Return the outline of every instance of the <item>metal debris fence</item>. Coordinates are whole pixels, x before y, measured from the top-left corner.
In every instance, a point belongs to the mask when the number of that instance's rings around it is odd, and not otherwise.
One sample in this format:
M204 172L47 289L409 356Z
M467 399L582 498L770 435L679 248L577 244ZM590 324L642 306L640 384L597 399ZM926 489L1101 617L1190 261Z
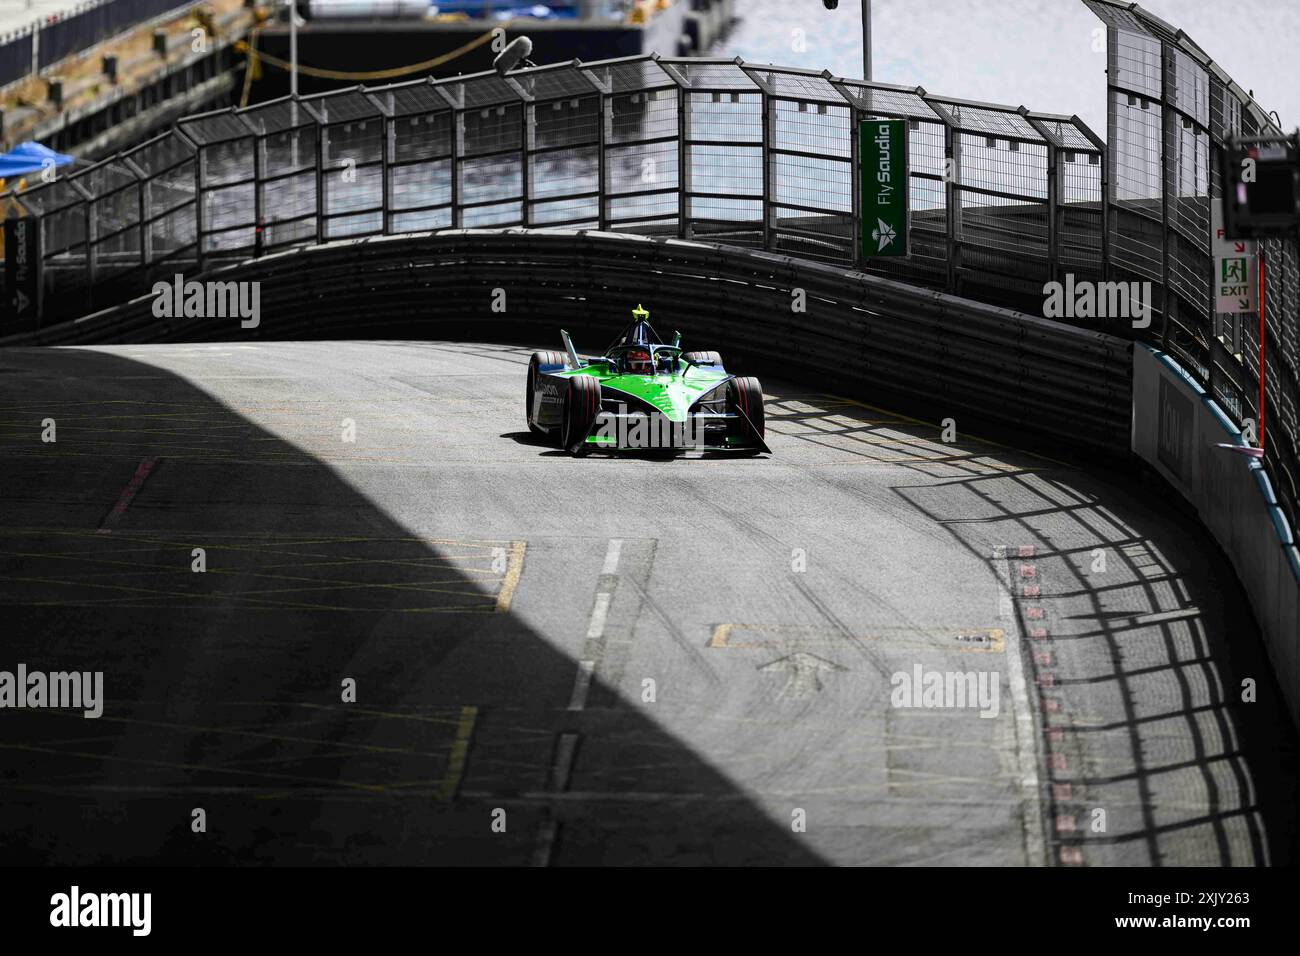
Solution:
M850 266L978 298L991 298L1039 311L1043 282L1072 273L1078 280L1101 279L1105 257L1104 144L1076 118L929 95L926 91L734 60L678 59L642 56L588 64L568 63L542 68L352 89L183 118L162 136L71 175L10 195L10 214L41 220L43 291L42 322L72 317L148 289L156 277L202 269L296 244L452 227L563 226L696 238ZM906 259L862 261L859 251L857 124L868 117L904 118L909 124L912 255Z

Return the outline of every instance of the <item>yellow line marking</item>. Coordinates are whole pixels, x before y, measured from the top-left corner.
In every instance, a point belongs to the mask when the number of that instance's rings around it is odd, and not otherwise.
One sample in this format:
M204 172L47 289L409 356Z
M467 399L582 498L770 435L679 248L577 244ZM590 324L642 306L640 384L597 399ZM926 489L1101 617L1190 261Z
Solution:
M724 623L716 626L714 630L708 646L711 648L719 648L731 646L728 642L733 625L729 623Z
M424 536L390 536L328 535L315 534L295 536L271 532L176 531L175 535L184 535L193 538L223 538L246 539L256 546L259 540L271 546L312 544L373 543L409 542L443 546L458 546L489 550L493 547L509 542L495 539L463 540ZM0 528L0 535L54 535L95 539L94 531L33 527ZM137 532L123 535L133 541L170 543L183 539L150 537L148 533Z
M507 570L497 597L496 608L497 613L508 613L523 568L524 555L526 548L526 542L520 541L512 541L510 545Z
M235 701L227 702L232 706L275 707L294 707L313 710L335 711L343 710L351 714L359 714L367 716L386 717L405 720L451 725L453 721L452 716L432 716L420 714L403 713L360 707L353 705L329 705L306 702L262 701Z
M897 458L815 462L803 464L804 468L888 467L906 466L916 469L931 465L943 465L951 467L968 464L973 464L986 470L981 472L963 468L962 473L975 478L986 478L995 476L1036 475L1042 469L990 462L983 462L969 456L956 456L940 459L934 459L903 456ZM959 476L948 474L937 474L931 476L939 479L954 478Z
M400 614L456 614L460 615L495 614L495 609L487 605L454 605L442 607L398 608L366 607L349 607L283 603L263 606L255 604L241 606L240 611L274 612L289 609L328 611L342 613L367 613L376 612ZM139 609L156 610L160 608L189 607L201 607L201 605L178 605L174 603L146 603L134 604L118 603L114 598L103 601L73 600L61 601L24 602L24 607L80 608L106 606L115 609Z
M273 580L307 582L310 586L239 591L241 595L317 590L369 588L382 588L432 593L481 594L480 590L471 582L459 577L421 581L393 582L370 582L308 577L300 575L272 574L246 567L222 568L213 566L205 573L238 577L264 578ZM139 574L153 572L175 575L192 573L188 565L164 565L134 561L121 561L103 557L90 557L59 552L28 552L0 549L0 555L57 560L70 560L109 567L121 567L127 569L124 573ZM492 573L481 569L456 568L462 572ZM296 567L316 568L324 565L317 562L310 562ZM438 584L462 585L458 588L431 587ZM278 567L295 567L287 564ZM356 563L368 563L359 559Z
M150 542L161 551L189 548L202 538L205 546L258 558L274 555L283 559L273 564L208 569L219 576L277 583L282 586L217 593L127 586L109 581L46 577L27 577L0 574L0 580L117 592L118 597L106 601L89 599L34 602L42 605L69 606L125 602L132 596L151 595L143 600L188 599L200 605L209 600L234 598L250 605L341 611L374 610L366 607L331 605L301 600L274 600L273 595L305 595L312 592L400 593L414 595L447 595L482 598L482 603L402 608L393 609L405 612L507 612L522 569L525 541L466 541L431 537L307 536L297 539L274 536L258 541L255 536L178 532L176 537L163 538L146 535L124 535L125 548L100 547L90 551L36 551L0 547L0 554L37 559L67 561L103 568L122 568L123 572L160 574L179 584L188 568L122 559L132 552L148 551ZM372 581L269 572L281 568L311 572L327 567L366 568L384 566L421 569L427 573L444 567L457 573L457 577L407 581ZM444 548L451 553L392 558L340 556L336 553L299 550L305 545L386 545L403 543ZM87 532L52 529L2 529L0 541L36 536L71 539L90 538ZM491 559L491 550L508 544L509 560L505 574L475 565ZM470 579L473 575L501 585L497 594L485 593ZM299 558L289 564L282 558Z
M999 628L878 628L873 633L844 635L810 625L773 625L738 623L723 623L715 626L708 644L708 648L779 648L795 642L802 644L834 644L849 640L879 640L890 639L892 646L923 647L942 650L945 646L918 642L895 642L894 636L930 636L951 637L959 644L968 644L950 649L967 653L1003 653L1005 649L1005 632ZM733 633L739 629L784 635L765 640L733 641Z
M77 757L90 760L143 765L242 776L260 777L276 780L294 780L334 787L376 792L381 792L386 789L383 785L367 784L339 779L332 780L281 773L273 773L234 769L225 767L138 758L123 757L111 754L85 752L55 748L0 742L0 748L29 752L45 753L68 757Z
M376 606L371 607L314 603L305 601L276 600L265 596L256 596L267 592L188 592L56 578L4 576L1 580L24 583L34 583L123 592L114 599L106 601L64 601L24 602L29 606L77 606L81 604L100 604L131 599L159 601L165 598L194 600L200 607L206 602L237 600L249 602L245 609L288 609L354 612L381 611L398 613L420 611L444 611L485 608L486 605L470 604L399 608ZM423 589L420 593L460 593L439 589ZM312 589L289 588L284 591L303 591ZM491 600L485 594L484 601Z
M448 769L439 786L435 798L440 802L447 802L451 800L459 786L464 772L470 742L479 710L473 706L464 706L462 710L455 737L450 750Z
M169 730L190 731L235 737L249 737L287 743L299 743L345 750L345 754L328 755L337 757L362 753L397 754L429 756L433 754L407 747L392 747L353 742L325 740L319 737L304 737L258 731L252 727L218 726L160 721L137 718L102 716L102 721ZM57 739L44 742L50 745L103 741L103 736L93 738ZM279 756L265 759L275 760L296 759L327 759L326 755L313 754L294 758ZM81 718L80 713L49 711L60 716ZM241 763L233 760L229 765Z

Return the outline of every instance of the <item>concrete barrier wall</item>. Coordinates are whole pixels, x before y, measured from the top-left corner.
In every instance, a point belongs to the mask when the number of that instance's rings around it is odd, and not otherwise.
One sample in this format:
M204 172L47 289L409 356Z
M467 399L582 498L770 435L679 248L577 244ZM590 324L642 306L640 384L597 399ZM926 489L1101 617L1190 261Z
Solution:
M600 348L624 327L631 307L643 302L661 330L680 330L690 341L707 342L746 368L815 383L821 389L886 405L935 422L951 415L965 432L1069 455L1129 460L1133 343L1111 336L837 267L756 250L692 241L580 230L511 228L404 234L300 247L187 278L196 281L259 283L260 320L246 330L236 318L162 317L151 294L72 322L0 339L1 346L214 340L350 337L482 338L502 335L554 345L560 327L572 332L579 348Z
M1219 445L1247 447L1241 433L1229 420L1215 401L1168 356L1145 345L1134 348L1132 450L1157 470L1195 507L1199 516L1226 553L1248 595L1294 723L1300 728L1300 554L1294 534L1276 501L1268 476L1257 459Z

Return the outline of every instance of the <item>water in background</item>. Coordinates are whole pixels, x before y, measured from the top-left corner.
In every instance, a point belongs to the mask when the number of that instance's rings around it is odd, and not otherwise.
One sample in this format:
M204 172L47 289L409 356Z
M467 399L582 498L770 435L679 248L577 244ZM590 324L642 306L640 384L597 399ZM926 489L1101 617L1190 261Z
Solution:
M921 86L938 95L1025 106L1041 111L1078 115L1104 139L1106 131L1104 52L1093 52L1094 31L1102 24L1080 0L873 0L873 75L877 81ZM1300 121L1300 4L1294 0L1142 0L1143 8L1181 28L1267 109L1277 111L1288 131ZM740 23L713 51L715 55L739 55L748 61L829 70L839 76L862 77L860 0L841 0L839 10L826 11L820 0L736 0Z

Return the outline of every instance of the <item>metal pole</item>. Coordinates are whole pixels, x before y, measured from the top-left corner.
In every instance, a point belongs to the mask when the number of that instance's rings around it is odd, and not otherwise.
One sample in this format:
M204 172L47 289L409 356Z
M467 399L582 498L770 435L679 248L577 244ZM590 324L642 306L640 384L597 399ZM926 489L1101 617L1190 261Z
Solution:
M872 81L872 53L871 30L871 17L870 0L862 0L861 4L862 12L862 32L864 81Z
M691 127L690 114L689 90L684 86L679 86L677 90L678 124L678 200L679 238L692 239L690 227L691 205L689 199L691 181L689 164L691 156L688 143Z
M1259 379L1259 400L1258 447L1262 453L1265 448L1265 400L1266 396L1265 383L1265 345L1266 333L1265 310L1265 254L1264 243L1260 241L1258 251L1259 338L1258 345Z
M777 139L776 123L777 110L766 90L761 91L763 133L762 134L761 156L763 176L762 199L762 248L773 252L774 239L772 207L771 203L776 193L776 165L772 159L771 150Z
M295 0L287 0L289 15L290 59L291 64L290 75L290 95L296 98L298 94L298 57L296 20L297 20Z
M1159 176L1161 208L1161 291L1162 313L1161 349L1168 353L1171 333L1171 313L1174 309L1174 300L1170 290L1171 280L1170 217L1171 184L1168 180L1166 165L1174 144L1176 116L1169 106L1174 88L1174 59L1168 52L1166 44L1161 42L1161 94L1159 100L1162 115L1159 160Z

